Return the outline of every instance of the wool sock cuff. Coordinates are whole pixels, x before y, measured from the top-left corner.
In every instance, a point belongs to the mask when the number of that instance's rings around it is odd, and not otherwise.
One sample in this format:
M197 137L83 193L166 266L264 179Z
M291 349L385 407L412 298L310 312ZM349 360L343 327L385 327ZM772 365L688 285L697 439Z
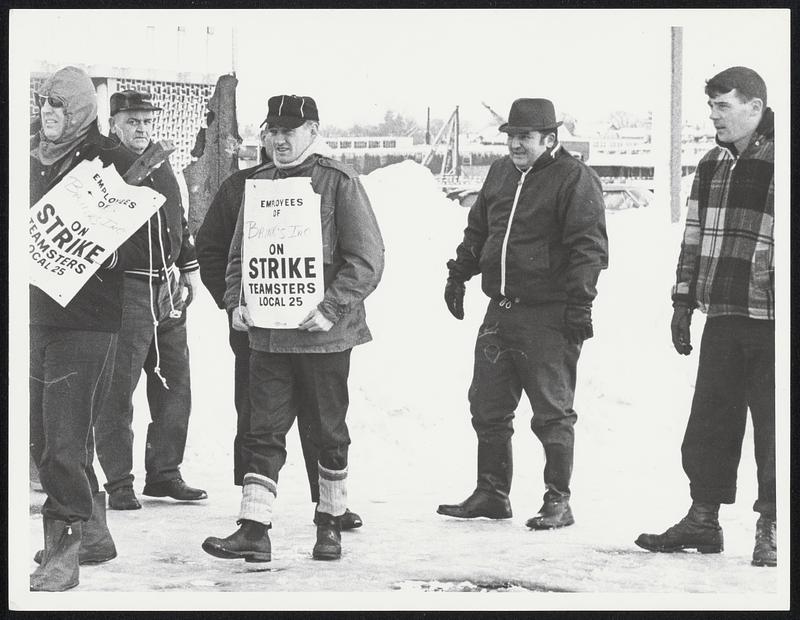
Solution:
M319 496L318 511L324 513L334 516L340 516L345 513L347 506L347 468L340 470L328 470L318 463L319 479Z
M244 476L242 491L242 497L239 518L253 521L267 525L271 525L272 515L272 508L277 492L277 486L275 482L267 477L251 473Z

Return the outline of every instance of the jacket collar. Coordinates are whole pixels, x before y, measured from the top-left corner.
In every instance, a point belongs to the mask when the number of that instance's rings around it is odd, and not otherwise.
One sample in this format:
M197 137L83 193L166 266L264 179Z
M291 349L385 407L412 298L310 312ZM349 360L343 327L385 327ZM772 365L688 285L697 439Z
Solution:
M772 109L768 107L763 113L762 118L752 136L745 150L746 152L753 144L762 142L765 140L774 140L774 114ZM715 141L718 146L729 151L734 157L738 157L740 154L733 143L723 142L716 138Z
M538 172L553 163L557 159L562 158L565 154L569 155L561 145L559 142L553 147L548 149L538 158L527 172L532 173ZM523 172L512 162L513 167L522 174ZM510 156L508 161L511 161Z

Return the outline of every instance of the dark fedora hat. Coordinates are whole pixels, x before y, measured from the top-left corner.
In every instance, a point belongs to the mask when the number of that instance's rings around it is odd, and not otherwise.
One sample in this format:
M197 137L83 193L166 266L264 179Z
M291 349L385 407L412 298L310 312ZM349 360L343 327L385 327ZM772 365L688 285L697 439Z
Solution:
M319 121L317 106L313 98L307 96L285 95L272 96L268 101L268 114L261 126L266 123L268 127L283 127L292 129L300 126L307 121Z
M146 111L159 111L163 109L152 104L150 100L151 96L149 93L144 93L134 90L124 90L113 94L110 96L110 113L113 117L116 113L123 111L135 111L139 110Z
M539 98L522 98L515 100L512 104L507 122L498 127L500 132L513 133L521 133L529 131L539 131L558 128L563 122L556 122L554 106L550 100Z

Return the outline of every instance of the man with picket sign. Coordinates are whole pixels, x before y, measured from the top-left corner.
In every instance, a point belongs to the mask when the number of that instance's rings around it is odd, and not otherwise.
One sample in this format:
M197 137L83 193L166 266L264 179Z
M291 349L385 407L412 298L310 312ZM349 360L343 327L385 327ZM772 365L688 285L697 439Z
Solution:
M42 508L45 547L34 558L40 564L30 576L31 591L62 591L79 585L79 565L106 562L118 554L106 523L105 499L93 470L92 423L109 386L121 319L123 270L146 258L147 244L134 232L164 200L147 188L132 188L119 177L133 165L136 156L98 133L96 93L91 78L79 68L68 66L50 75L36 93L42 125L31 141L30 162L30 379L30 448L47 497ZM127 227L119 217L130 218ZM109 253L115 240L119 248Z
M263 122L261 134L261 164L235 172L223 182L211 203L197 234L197 255L200 266L201 279L219 308L225 310L224 297L226 286L225 278L230 247L242 203L246 180L259 171L263 165L271 160L271 148L268 131ZM232 324L232 311L228 312L229 344L234 356L234 405L237 416L236 432L233 444L233 477L235 485L242 486L246 467L242 445L244 438L250 427L250 404L249 381L250 345L248 332L235 329ZM305 408L299 408L297 415L298 431L309 483L311 501L316 504L319 500L318 450L313 441L311 421ZM340 521L342 531L355 529L364 525L360 515L347 509Z
M250 332L250 428L243 440L245 471L237 530L226 538L208 537L202 548L216 557L257 562L271 561L270 527L280 471L286 460L286 436L301 406L308 413L318 451L319 499L316 512L317 538L312 554L315 559L330 560L341 557L340 519L346 512L349 434L346 423L350 354L353 347L372 340L365 319L364 299L378 286L383 270L383 240L366 194L353 168L325 156L328 148L319 136L319 119L316 102L308 96L281 95L269 98L267 119L273 161L257 169L246 181L244 197L230 249L224 304L232 314L233 327Z

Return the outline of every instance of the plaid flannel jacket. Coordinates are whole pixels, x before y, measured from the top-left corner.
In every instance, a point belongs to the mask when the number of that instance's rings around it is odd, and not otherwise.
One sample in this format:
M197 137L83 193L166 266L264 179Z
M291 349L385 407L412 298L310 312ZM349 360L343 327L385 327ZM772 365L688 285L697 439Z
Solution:
M672 291L673 302L697 307L709 316L736 315L765 320L774 320L773 220L774 216L774 127L772 110L767 108L760 124L746 149L737 156L734 145L720 143L703 157L698 166L688 202L688 211L677 271L677 281Z

